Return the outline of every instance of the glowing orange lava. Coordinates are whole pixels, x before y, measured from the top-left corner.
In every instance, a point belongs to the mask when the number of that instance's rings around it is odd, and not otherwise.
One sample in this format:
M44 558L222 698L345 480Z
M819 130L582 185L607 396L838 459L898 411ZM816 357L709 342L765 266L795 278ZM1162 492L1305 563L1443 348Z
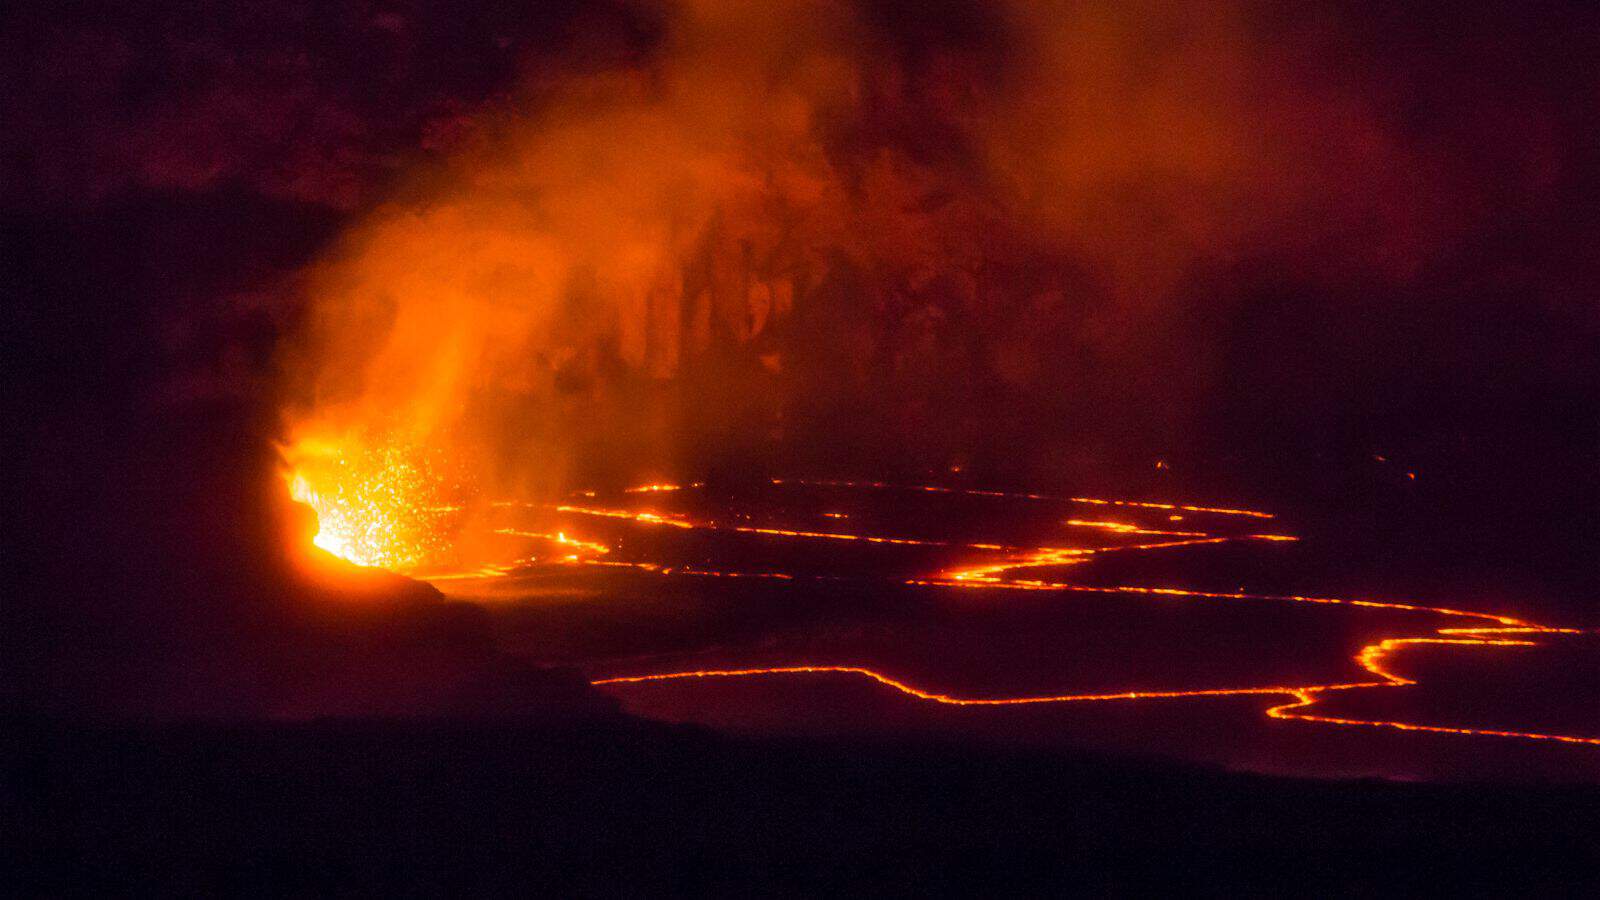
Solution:
M1261 511L1137 501L1080 497L1058 497L1042 494L955 488L927 485L900 486L884 482L820 479L775 479L769 479L773 485L789 485L835 487L858 489L902 490L989 497L1046 501L1066 500L1074 503L1131 507L1167 510L1179 510L1202 513L1270 519L1275 518L1274 514Z
M313 544L354 564L403 571L413 569L445 551L450 544L452 525L462 510L452 489L433 462L430 454L415 447L392 441L375 442L356 452L320 442L303 441L283 452L290 469L288 476L291 498L314 509L319 526Z
M1360 648L1352 659L1371 679L1300 685L1270 685L1180 690L1143 690L1008 697L961 697L924 689L866 666L837 664L675 671L598 678L594 685L638 684L691 679L839 674L866 678L915 699L953 706L989 706L1255 696L1287 698L1264 712L1272 720L1458 735L1537 740L1600 747L1600 737L1515 731L1326 716L1309 712L1323 694L1340 691L1402 688L1418 684L1390 668L1390 657L1409 646L1442 644L1489 648L1538 646L1535 636L1586 632L1530 622L1516 617L1445 607L1354 598L1192 590L1179 587L1139 585L1091 585L1017 577L1020 571L1074 566L1106 553L1143 552L1237 541L1296 541L1288 534L1220 534L1208 531L1157 529L1121 521L1069 518L1066 527L1121 535L1167 537L1173 540L1073 547L1018 547L986 542L968 543L890 535L805 530L703 520L647 510L566 504L544 507L501 501L490 506L544 508L561 514L616 519L648 526L721 531L787 538L972 550L990 557L902 582L908 586L986 591L1016 590L1163 597L1181 600L1265 602L1337 605L1436 615L1485 623L1472 627L1439 628L1434 637L1388 637ZM318 544L353 561L397 567L415 563L438 530L437 517L457 508L439 505L437 489L426 472L381 454L355 464L337 458L336 492L318 494L297 468L291 485L297 499L312 504L323 524ZM613 567L667 576L795 580L784 572L726 570L609 559L613 546L556 532L500 528L495 533L549 542L558 551L537 561L545 563ZM1253 510L1093 498L1054 498L1044 495L850 481L790 481L773 478L773 483L860 489L903 490L1184 512L1191 514L1271 519L1273 514ZM536 560L530 559L429 578L436 581L503 577ZM627 489L626 494L672 493L704 486L661 483ZM845 513L822 513L829 518L846 519ZM1167 520L1188 521L1175 512Z
M998 589L1116 594L1203 600L1279 602L1339 605L1420 613L1492 623L1488 626L1437 629L1438 637L1392 637L1361 647L1352 660L1373 679L1304 685L1273 685L1186 690L1143 690L1008 697L961 697L924 689L863 665L825 664L729 669L702 669L607 677L592 681L599 686L717 678L836 674L864 677L915 699L953 706L1006 706L1031 704L1257 696L1287 697L1289 701L1265 709L1269 719L1454 735L1535 740L1600 747L1600 737L1435 725L1383 720L1366 720L1319 715L1306 711L1328 692L1407 687L1418 684L1385 665L1395 652L1409 646L1446 644L1477 647L1538 646L1527 636L1585 633L1579 629L1543 625L1510 616L1443 607L1352 598L1199 591L1173 587L1127 585L1099 586L1012 578L1012 573L1022 569L1074 565L1100 553L1151 550L1240 540L1295 541L1295 536L1281 534L1213 535L1207 532L1150 529L1128 523L1069 519L1066 525L1123 534L1171 536L1181 540L1104 547L1020 549L994 544L957 545L1006 554L1002 559L945 570L929 578L907 580L908 585L943 588ZM562 511L629 519L684 528L718 528L780 536L950 546L946 543L902 538L723 525L621 510L563 507ZM1067 498L1070 502L1270 519L1272 515L1261 511L1092 498ZM776 483L883 489L894 487L882 482L772 480ZM905 489L1044 500L1045 495L976 491L923 486ZM696 574L783 576L773 573L692 572Z
M921 689L872 669L857 666L819 665L719 670L701 670L599 679L590 683L598 685L649 682L694 678L825 673L842 673L863 676L900 692L919 699L955 706L1002 706L1083 701L1100 701L1255 695L1277 695L1296 692L1297 688L1279 687L1211 689L1174 691L1131 691L1108 693L1073 694L998 698L962 698ZM1323 689L1372 686L1368 684L1324 685Z

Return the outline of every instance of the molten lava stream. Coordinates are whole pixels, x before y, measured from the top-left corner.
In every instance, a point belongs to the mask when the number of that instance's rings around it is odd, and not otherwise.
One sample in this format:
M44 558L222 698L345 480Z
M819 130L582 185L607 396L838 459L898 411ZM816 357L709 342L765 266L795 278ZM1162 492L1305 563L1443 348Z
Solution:
M1573 745L1600 746L1600 737L1515 730L1432 725L1390 720L1369 720L1321 715L1306 711L1330 693L1410 687L1417 683L1383 666L1398 649L1418 645L1450 645L1486 648L1537 646L1534 635L1579 633L1573 629L1540 625L1512 617L1451 608L1350 598L1196 591L1160 586L1096 586L1011 578L1012 573L1025 569L1062 567L1081 563L1098 554L1123 551L1140 552L1243 540L1294 541L1295 536L1282 534L1215 535L1204 531L1149 528L1125 522L1068 518L1067 526L1122 534L1170 537L1175 540L1116 546L1019 549L988 543L967 543L962 546L1002 553L997 561L949 569L907 584L944 589L1013 590L1083 592L1211 601L1247 601L1335 605L1421 613L1485 623L1493 626L1441 628L1437 637L1388 637L1360 649L1353 660L1369 677L1315 684L1240 686L1179 690L1136 690L999 697L965 697L929 690L866 666L834 663L765 667L698 669L598 678L593 684L614 686L700 679L837 675L865 678L915 699L952 706L994 706L1246 696L1280 697L1288 701L1266 708L1268 718L1316 724L1358 726L1443 734L1550 741ZM895 537L721 525L655 514L568 506L562 511L621 518L682 528L722 528L781 537L897 543L933 543ZM1258 511L1138 501L1069 498L1074 503L1269 519L1271 514ZM1052 499L1043 495L972 491L923 486L904 490L1041 500ZM832 481L820 482L773 480L775 484L823 485L828 487L892 489L885 483Z
M593 680L598 687L727 678L844 676L862 678L917 700L957 707L983 707L1253 696L1282 698L1264 710L1268 719L1318 725L1357 726L1415 732L1546 741L1600 747L1600 737L1327 715L1313 710L1330 695L1414 687L1418 683L1392 669L1391 657L1412 646L1450 646L1483 649L1539 646L1540 636L1581 633L1511 617L1452 608L1351 598L1202 591L1147 585L1101 586L1016 577L1021 571L1066 569L1107 553L1144 553L1234 542L1297 540L1288 534L1231 534L1199 529L1184 516L1271 519L1272 513L1223 507L919 486L899 487L880 482L773 480L773 485L854 490L894 490L1168 513L1163 528L1100 518L1068 518L1060 521L1070 530L1160 539L1136 543L1027 548L1000 543L750 524L748 514L726 521L648 510L569 503L542 508L565 517L614 520L635 527L728 533L766 540L834 542L960 550L989 558L903 581L908 586L937 590L1020 591L1138 596L1197 602L1255 602L1328 605L1428 614L1474 625L1441 628L1432 636L1390 636L1361 648L1353 658L1363 676L1320 683L1245 685L1184 689L1138 689L992 697L965 696L927 689L874 668L847 663L701 669L610 676ZM319 516L318 546L361 564L407 569L437 549L443 519L461 510L444 502L426 471L406 462L402 451L389 447L374 453L322 461L337 477L317 482L334 486L318 488L298 469L290 479L294 498L311 505ZM613 545L561 531L500 527L494 533L535 543L541 548L518 561L433 576L439 582L501 578L531 564L628 569L659 577L794 579L794 573L611 558ZM703 486L662 483L627 489L624 495L673 495ZM491 505L498 509L538 508L504 501ZM822 513L834 521L848 520L848 515Z

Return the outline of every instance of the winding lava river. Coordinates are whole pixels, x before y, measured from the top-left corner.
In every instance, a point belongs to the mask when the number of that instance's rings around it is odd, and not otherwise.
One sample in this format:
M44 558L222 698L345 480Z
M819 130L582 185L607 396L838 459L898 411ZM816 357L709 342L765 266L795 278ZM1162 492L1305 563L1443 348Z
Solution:
M530 511L563 524L558 530L499 527L497 534L530 542L542 552L508 564L427 578L450 592L452 582L494 580L540 565L608 567L682 578L753 578L780 582L815 577L783 571L712 568L613 558L616 542L574 537L584 522L606 522L615 527L756 536L777 541L834 542L921 549L982 559L942 568L919 577L897 579L903 587L941 591L1090 593L1182 601L1305 604L1425 614L1451 623L1423 636L1388 636L1362 646L1352 659L1362 675L1343 681L1213 687L1179 690L1121 690L1009 696L964 696L923 687L875 668L840 660L793 665L694 668L614 674L591 678L598 687L737 679L804 679L832 675L863 679L920 701L954 707L997 707L1052 704L1176 701L1222 697L1258 696L1275 701L1263 710L1267 718L1319 725L1545 742L1600 748L1600 736L1439 724L1322 714L1318 707L1331 695L1406 689L1420 683L1397 671L1397 657L1416 647L1501 649L1537 647L1561 635L1591 635L1595 632L1534 622L1520 617L1453 608L1345 597L1193 590L1166 586L1078 583L1029 576L1063 570L1112 554L1144 554L1205 545L1296 541L1296 536L1272 531L1274 514L1255 510L1084 497L1064 497L931 486L895 486L879 482L772 480L774 486L842 492L908 492L1055 504L1072 516L1058 520L1073 534L1090 534L1101 538L1082 546L1016 546L1000 541L964 541L900 535L857 533L848 528L850 513L824 511L813 513L828 523L810 529L754 523L752 515L723 514L717 519L659 510L666 495L692 495L703 485L646 485L624 492L622 505L602 505L587 491L560 505L494 504L501 512Z

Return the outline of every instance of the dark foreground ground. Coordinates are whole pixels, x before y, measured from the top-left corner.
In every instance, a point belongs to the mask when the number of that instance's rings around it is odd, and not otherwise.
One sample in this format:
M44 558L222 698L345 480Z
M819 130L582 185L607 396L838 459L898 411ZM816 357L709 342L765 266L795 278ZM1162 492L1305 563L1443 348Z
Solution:
M553 727L498 724L333 721L299 725L77 725L14 715L3 724L3 890L10 895L153 891L193 894L552 892L571 894L871 892L1142 891L1158 887L1322 894L1337 891L1425 892L1511 888L1522 894L1587 895L1597 884L1592 855L1600 823L1600 788L1562 785L1508 786L1274 779L1162 762L923 744L732 740L697 730L611 720Z

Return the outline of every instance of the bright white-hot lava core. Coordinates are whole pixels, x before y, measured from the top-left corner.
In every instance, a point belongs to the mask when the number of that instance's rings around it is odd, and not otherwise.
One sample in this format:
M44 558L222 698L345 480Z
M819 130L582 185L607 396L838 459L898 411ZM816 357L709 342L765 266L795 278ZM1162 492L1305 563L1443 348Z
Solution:
M451 527L462 511L458 495L429 454L397 441L354 450L329 444L302 442L287 454L292 468L288 475L291 498L312 508L317 517L314 545L354 564L407 572L438 558L450 547Z

